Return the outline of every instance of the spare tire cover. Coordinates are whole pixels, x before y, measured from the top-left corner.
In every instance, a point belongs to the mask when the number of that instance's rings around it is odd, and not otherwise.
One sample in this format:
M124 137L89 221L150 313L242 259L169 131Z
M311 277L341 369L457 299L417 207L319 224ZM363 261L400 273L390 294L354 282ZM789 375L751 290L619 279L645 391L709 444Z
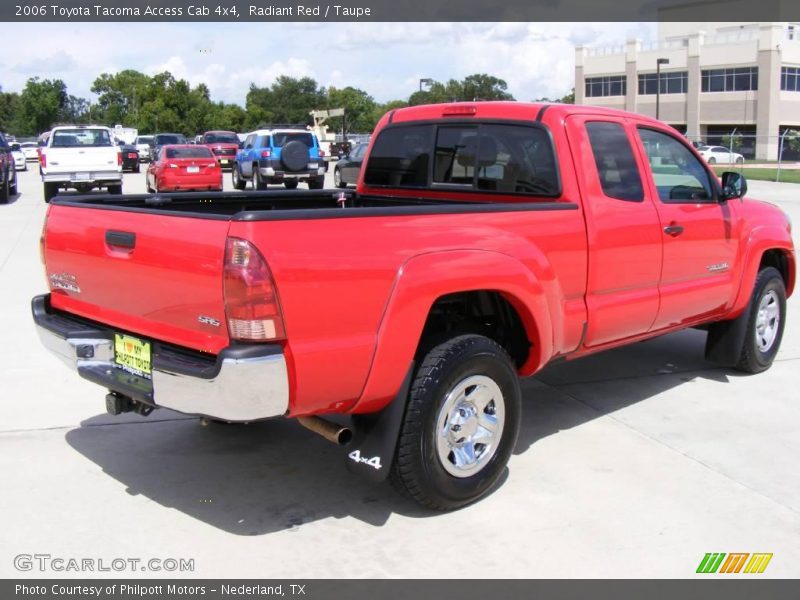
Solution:
M287 171L298 171L306 169L309 159L309 148L301 141L295 140L289 142L281 148L281 161Z

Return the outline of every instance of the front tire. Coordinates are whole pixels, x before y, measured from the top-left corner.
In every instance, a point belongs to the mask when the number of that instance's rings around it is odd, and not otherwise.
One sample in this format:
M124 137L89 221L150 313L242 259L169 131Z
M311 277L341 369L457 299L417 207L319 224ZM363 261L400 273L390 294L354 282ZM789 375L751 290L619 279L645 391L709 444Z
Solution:
M334 170L334 185L339 188L347 188L347 183L343 181L340 170L337 166Z
M47 204L58 194L59 189L58 184L54 183L49 183L45 182L43 185L44 199Z
M735 369L752 374L762 372L771 366L779 349L785 325L786 305L786 293L783 279L779 271L772 267L768 267L761 270L757 276L751 301L747 311L738 318L747 318L746 336Z
M518 378L512 362L505 350L492 340L481 335L463 335L451 339L433 348L425 357L413 381L390 478L397 489L420 504L436 510L453 510L478 500L489 492L503 473L517 439L520 424L521 396Z
M9 174L7 173L3 183L0 187L0 203L5 203L8 201L10 194L10 187L8 179Z
M237 190L244 190L246 187L246 181L242 178L238 163L234 163L231 174L233 187Z

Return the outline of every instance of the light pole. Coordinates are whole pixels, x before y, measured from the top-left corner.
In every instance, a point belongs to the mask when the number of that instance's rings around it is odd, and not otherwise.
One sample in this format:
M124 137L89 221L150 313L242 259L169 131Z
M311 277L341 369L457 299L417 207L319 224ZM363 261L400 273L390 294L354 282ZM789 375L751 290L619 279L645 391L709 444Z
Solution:
M433 83L433 79L429 78L422 78L420 79L419 80L419 92L423 92L423 84L429 86Z
M669 64L669 58L657 58L657 79L656 102L656 107L655 118L659 120L660 110L660 94L661 80L660 76L661 72L661 64Z

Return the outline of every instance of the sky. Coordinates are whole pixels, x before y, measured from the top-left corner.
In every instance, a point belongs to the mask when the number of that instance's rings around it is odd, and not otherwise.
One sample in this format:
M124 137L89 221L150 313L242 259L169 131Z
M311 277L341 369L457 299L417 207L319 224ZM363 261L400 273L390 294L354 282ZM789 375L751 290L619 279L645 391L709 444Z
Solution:
M0 56L0 84L4 91L21 91L29 77L61 78L71 94L96 101L89 88L100 73L135 69L151 75L166 70L194 85L203 82L210 88L212 100L243 104L251 82L263 87L272 83L278 75L313 77L321 86L354 87L365 90L380 102L406 98L419 87L420 78L461 79L472 73L487 73L504 79L515 99L525 101L545 96L558 99L574 86L574 46L620 45L632 37L647 41L657 37L654 23L37 23L21 23L3 28L4 50Z

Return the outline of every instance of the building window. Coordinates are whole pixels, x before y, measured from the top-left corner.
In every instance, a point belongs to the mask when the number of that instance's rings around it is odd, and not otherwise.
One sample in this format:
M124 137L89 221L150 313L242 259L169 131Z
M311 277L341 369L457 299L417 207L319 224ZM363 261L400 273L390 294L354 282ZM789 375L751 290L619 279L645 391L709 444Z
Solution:
M718 92L749 91L758 89L758 67L744 67L742 68L731 68L703 70L701 74L701 92Z
M592 77L585 79L585 97L591 97L618 96L622 96L626 95L626 75L614 76Z
M781 90L786 91L800 92L800 67L782 67L781 76Z
M686 93L688 86L688 71L680 72L668 72L660 74L660 94L669 94ZM639 95L656 95L658 88L657 73L638 74L638 91Z

